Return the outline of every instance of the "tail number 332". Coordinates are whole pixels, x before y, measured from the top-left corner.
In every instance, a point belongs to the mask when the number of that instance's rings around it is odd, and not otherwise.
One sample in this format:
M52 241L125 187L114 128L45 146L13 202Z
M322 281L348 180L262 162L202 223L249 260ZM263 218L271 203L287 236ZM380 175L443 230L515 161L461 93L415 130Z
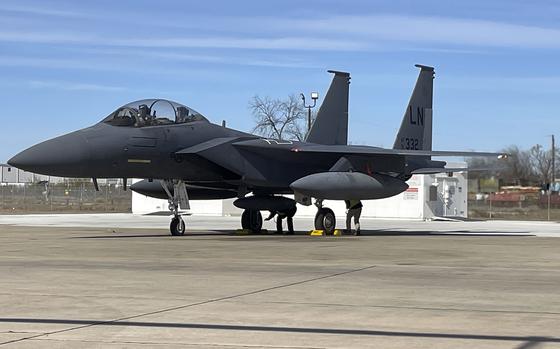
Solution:
M401 147L402 149L411 150L420 150L420 144L419 139L415 138L412 138L402 137L400 141L401 141Z

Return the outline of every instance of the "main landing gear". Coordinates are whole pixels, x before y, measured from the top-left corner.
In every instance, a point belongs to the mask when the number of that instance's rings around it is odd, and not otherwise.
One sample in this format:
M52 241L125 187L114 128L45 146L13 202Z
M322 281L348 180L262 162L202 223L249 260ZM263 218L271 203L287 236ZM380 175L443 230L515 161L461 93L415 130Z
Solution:
M181 236L185 234L186 230L186 225L181 215L180 209L184 209L186 210L190 209L190 205L185 185L183 181L161 180L161 184L168 197L169 209L173 214L173 217L170 224L170 232L172 236ZM173 193L170 192L169 187L173 186Z
M336 219L333 211L329 208L323 207L321 199L316 199L315 205L318 209L317 213L314 220L315 230L320 230L324 231L326 235L333 235L335 231L336 227Z
M243 209L241 220L242 229L252 233L261 233L262 231L263 219L260 211L268 211L271 213L267 220L271 219L276 215L278 215L277 226L278 231L282 231L281 227L282 219L285 218L289 218L289 230L293 232L293 224L290 223L292 218L296 211L296 202L292 199L280 196L268 195L256 195L252 196L242 197L233 202L234 206Z
M250 231L253 233L260 233L262 229L263 220L261 214L259 210L249 209L245 209L242 214L241 220L242 228Z

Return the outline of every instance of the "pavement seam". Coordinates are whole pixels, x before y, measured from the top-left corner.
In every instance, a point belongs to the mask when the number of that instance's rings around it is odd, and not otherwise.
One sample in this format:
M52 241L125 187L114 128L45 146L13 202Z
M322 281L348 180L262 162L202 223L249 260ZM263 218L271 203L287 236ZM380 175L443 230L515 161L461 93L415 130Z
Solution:
M35 335L3 342L0 342L0 346L20 342L45 336L67 332L95 326L111 324L116 322L138 318L187 308L233 299L253 295L275 290L299 285L312 282L336 277L375 268L375 265L372 265L364 267L345 271L308 279L298 281L274 286L237 294L233 295L210 299L205 301L197 302L184 305L159 310L115 319L95 322L89 324L77 326L60 330L47 332Z
M256 348L279 349L323 349L326 347L293 346L286 346L266 345L258 344L260 345L240 344L223 344L201 343L188 343L180 342L182 343L170 342L151 342L141 341L119 340L108 341L100 340L69 339L68 339L45 338L33 339L31 340L38 341L67 342L99 343L122 344L126 344L168 346L170 345L175 346L196 347L209 348Z
M444 311L459 312L469 312L492 313L522 314L551 315L555 316L560 314L560 312L546 312L514 310L471 309L436 307L423 307L407 306L385 305L371 305L353 304L331 303L296 302L280 301L261 302L263 303L282 304L324 306L346 307L375 308L401 309L412 310Z

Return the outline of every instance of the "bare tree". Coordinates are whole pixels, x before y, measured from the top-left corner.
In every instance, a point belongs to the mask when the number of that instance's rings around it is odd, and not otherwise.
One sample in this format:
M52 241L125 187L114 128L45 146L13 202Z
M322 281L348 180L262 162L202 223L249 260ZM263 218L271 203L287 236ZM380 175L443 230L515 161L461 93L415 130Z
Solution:
M504 149L503 152L509 155L505 168L500 171L500 175L507 181L511 183L515 183L521 185L527 185L534 181L536 176L531 160L530 151L522 150L517 146L513 145Z
M546 151L539 143L530 149L530 157L532 165L540 182L543 183L547 183L550 181L552 168L552 153L550 150Z
M555 169L554 180L555 180L560 177L560 150L557 148L555 148Z
M269 97L261 97L257 95L249 102L249 107L253 115L256 125L253 130L253 132L269 138L301 141L305 139L306 131L306 115L305 110L299 98L294 95L290 95L285 99L273 99Z
M494 176L498 177L506 183L510 184L529 185L539 185L550 182L552 173L552 151L547 149L541 145L537 144L528 150L523 150L513 144L502 151L510 155L506 162L492 158L472 158L468 160L469 167L476 168L487 168L491 170L480 172L470 172L469 177L474 179L487 178ZM556 148L556 163L560 163L560 153ZM560 176L559 166L556 166L556 179Z
M469 168L477 168L488 169L484 171L474 171L469 174L469 178L475 179L479 178L498 177L506 183L520 185L527 185L535 180L535 176L529 154L529 151L519 149L516 145L512 145L500 151L509 155L508 160L500 160L494 157L490 158L469 158L467 161Z

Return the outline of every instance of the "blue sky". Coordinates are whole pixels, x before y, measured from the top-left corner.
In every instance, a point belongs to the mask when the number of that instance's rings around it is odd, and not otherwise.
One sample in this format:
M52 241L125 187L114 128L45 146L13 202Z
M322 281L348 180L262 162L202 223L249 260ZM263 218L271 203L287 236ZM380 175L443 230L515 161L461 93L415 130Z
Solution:
M350 103L350 141L356 143L390 147L417 75L416 63L436 66L434 113L434 150L497 150L514 143L526 148L537 143L548 144L547 136L560 130L557 102L560 98L560 3L556 1L340 1L336 0L276 1L65 1L5 1L0 2L0 138L0 162L36 142L96 123L119 106L133 100L154 97L168 98L189 105L215 122L225 119L230 127L249 131L254 124L247 103L254 94L282 97L288 94L318 90L323 96L331 78L326 69L346 70L352 73Z

